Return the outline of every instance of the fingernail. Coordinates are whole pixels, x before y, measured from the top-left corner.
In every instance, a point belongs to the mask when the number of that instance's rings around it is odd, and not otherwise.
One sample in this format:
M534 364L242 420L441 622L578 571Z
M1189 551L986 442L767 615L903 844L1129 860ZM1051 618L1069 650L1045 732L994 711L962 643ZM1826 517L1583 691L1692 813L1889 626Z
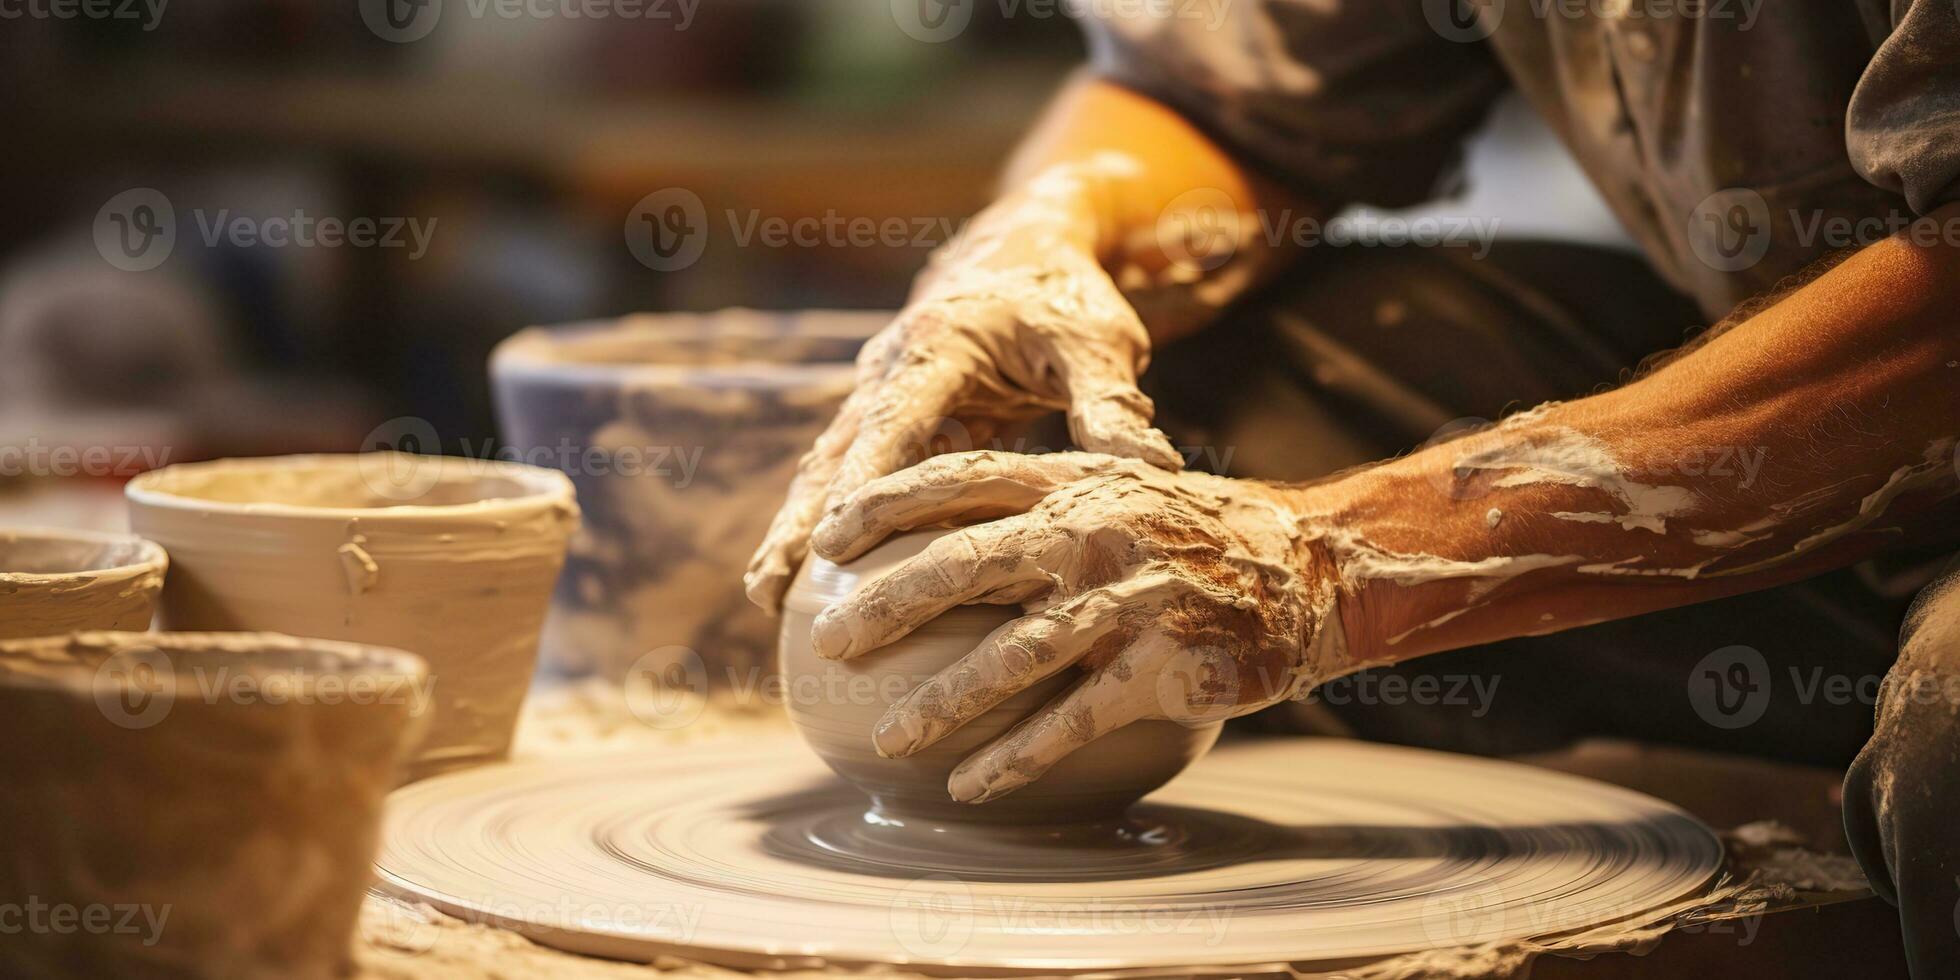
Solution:
M990 779L982 774L983 770L993 768L982 764L963 764L949 776L948 790L955 802L970 804L985 803L1006 795L1022 787L1027 782L1016 777L1011 770L1001 770L997 775Z
M844 659L851 654L853 643L848 620L845 616L835 614L836 606L820 614L813 624L811 638L812 648L819 658L834 660Z
M835 556L838 549L832 547L837 533L837 520L833 517L826 517L815 526L811 538L811 547L819 556L829 559Z
M950 775L948 783L948 791L954 801L961 803L980 803L986 798L988 789L983 779L975 773L963 766Z
M880 756L887 759L900 759L914 754L923 740L923 727L906 708L908 699L901 701L888 710L875 727L873 739L874 745Z

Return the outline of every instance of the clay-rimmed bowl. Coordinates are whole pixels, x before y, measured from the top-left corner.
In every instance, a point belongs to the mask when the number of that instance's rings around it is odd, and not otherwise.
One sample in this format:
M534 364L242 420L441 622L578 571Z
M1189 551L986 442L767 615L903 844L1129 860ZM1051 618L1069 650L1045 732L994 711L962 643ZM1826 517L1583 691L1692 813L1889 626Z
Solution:
M409 779L504 758L535 667L544 615L579 513L571 482L560 472L516 463L394 453L219 460L174 466L139 476L126 486L133 527L169 550L174 566L163 593L159 620L166 629L271 631L409 650L427 660L435 683L434 713L420 751L406 771Z
M47 528L0 528L0 640L62 634L83 630L144 630L150 625L170 562L162 546L134 535Z
M658 668L684 647L702 665L705 684L751 691L775 668L776 622L746 601L741 575L786 492L798 461L825 427L855 383L855 357L866 339L890 323L891 312L728 310L713 313L648 315L523 330L498 345L489 367L504 443L528 462L565 466L578 489L586 526L575 538L546 631L543 659L552 671L569 676L598 675L632 684L644 654L665 651L646 666ZM591 448L610 461L621 449L639 453L638 467L583 467L580 454Z
M33 896L51 908L110 908L110 928L24 931L0 943L0 975L170 975L331 977L349 967L349 941L370 875L381 810L404 746L415 738L429 682L425 663L404 651L267 634L93 633L0 642L0 733L9 748L0 758L0 834L9 854L0 864L0 895Z
M782 669L789 717L805 741L836 772L871 797L874 817L919 821L1018 824L1077 823L1112 819L1183 771L1216 741L1223 723L1138 722L1109 733L1065 758L1040 779L1002 798L975 806L952 802L946 780L960 762L1048 702L1082 675L1069 668L1010 698L927 749L899 761L878 756L872 742L872 729L890 704L976 647L993 629L1023 614L1017 606L971 605L954 608L888 646L847 661L826 661L813 654L808 636L817 613L920 551L947 530L899 535L844 566L814 557L805 562L786 597L781 632Z

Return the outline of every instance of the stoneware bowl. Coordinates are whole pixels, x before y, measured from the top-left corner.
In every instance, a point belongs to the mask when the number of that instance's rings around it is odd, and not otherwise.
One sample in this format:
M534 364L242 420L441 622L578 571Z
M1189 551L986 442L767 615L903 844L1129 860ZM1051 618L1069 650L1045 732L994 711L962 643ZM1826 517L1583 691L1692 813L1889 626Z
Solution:
M379 816L404 745L413 740L429 682L422 660L400 651L263 634L190 634L105 632L0 642L0 786L0 896L38 903L48 927L13 930L0 945L0 976L168 976L321 978L347 975L351 934L370 875Z
M826 607L921 551L945 530L897 536L858 559L841 566L815 557L805 563L787 595L781 629L781 666L790 718L806 742L835 772L870 795L876 812L898 818L1003 823L1070 823L1110 818L1173 778L1214 744L1222 725L1187 726L1173 721L1141 721L1110 733L1064 759L1039 780L1005 797L978 806L954 803L947 792L947 779L957 764L1048 702L1081 674L1068 669L1007 700L929 748L902 760L881 759L872 744L872 729L890 704L976 647L995 628L1022 614L1017 606L970 605L954 608L889 646L844 662L816 658L808 639L814 618Z
M149 628L169 563L162 547L135 536L54 529L0 529L0 640L61 634L82 630L143 630Z
M695 672L690 681L749 690L774 666L775 623L745 599L740 575L782 501L800 455L807 451L852 386L855 353L867 337L890 321L887 313L767 313L733 310L715 314L651 316L521 332L503 343L492 358L491 372L505 443L526 462L561 467L574 481L585 516L558 590L544 644L547 665L567 675L597 674L633 683L636 665L663 670L682 660Z
M549 596L579 517L572 486L560 472L512 463L390 453L232 460L175 466L140 476L127 486L133 527L170 550L174 567L162 598L161 621L166 629L271 631L404 649L427 660L435 696L428 733L405 773L411 779L504 758L534 667Z

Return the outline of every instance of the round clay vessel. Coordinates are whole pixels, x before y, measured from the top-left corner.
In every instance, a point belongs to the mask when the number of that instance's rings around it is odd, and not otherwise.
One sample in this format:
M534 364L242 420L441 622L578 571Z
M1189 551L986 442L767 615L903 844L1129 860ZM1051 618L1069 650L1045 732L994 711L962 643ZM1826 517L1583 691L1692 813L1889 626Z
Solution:
M230 460L173 466L138 477L127 485L133 527L168 548L174 565L162 597L161 621L165 629L271 631L409 650L428 661L435 690L428 734L405 772L410 779L504 758L532 675L548 599L579 517L571 483L559 472L515 463L393 453Z
M97 928L17 930L0 943L0 976L172 976L325 978L349 974L351 933L370 876L379 818L403 749L415 736L429 681L422 660L402 651L273 635L98 632L0 643L0 785L1 894L17 902L29 897Z
M51 529L0 529L0 640L53 635L85 630L145 630L151 623L169 562L163 549L155 543L130 535Z
M785 494L797 464L853 386L855 355L867 337L890 322L890 314L811 311L788 313L729 310L716 313L644 315L609 321L525 330L500 343L491 361L491 376L504 442L525 462L562 468L576 485L586 525L575 537L545 632L543 657L548 668L567 676L596 675L630 683L648 652L685 647L701 659L710 686L750 691L775 665L776 623L743 595L742 572Z
M1110 818L1170 780L1212 746L1222 725L1188 726L1173 721L1143 721L1107 734L1065 758L1039 780L1007 796L978 806L952 802L947 790L948 776L961 761L1037 710L1082 675L1071 667L1012 697L925 750L899 761L880 757L872 744L872 730L889 705L975 648L994 629L1022 614L1018 606L974 605L956 607L892 644L848 661L827 661L811 652L810 629L817 614L864 583L892 569L948 530L899 535L858 559L840 566L813 556L805 562L786 597L781 632L781 664L789 716L802 737L833 770L871 796L876 813L895 818L1000 823L1069 823Z

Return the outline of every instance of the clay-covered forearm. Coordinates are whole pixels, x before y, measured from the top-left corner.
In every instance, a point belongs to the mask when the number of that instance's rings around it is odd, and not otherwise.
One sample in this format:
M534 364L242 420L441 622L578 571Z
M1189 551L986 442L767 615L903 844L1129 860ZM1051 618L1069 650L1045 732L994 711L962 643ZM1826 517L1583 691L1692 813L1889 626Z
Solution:
M1394 660L1524 634L1549 632L1781 584L1852 562L1902 540L1925 544L1960 532L1954 509L1960 486L1955 440L1960 431L1960 249L1899 237L1872 246L1768 308L1629 386L1591 398L1539 407L1490 429L1306 491L1317 504L1303 531L1327 546L1352 597L1343 608L1352 647L1365 660ZM1951 220L1960 208L1949 208L1927 220Z
M1220 307L1271 274L1278 263L1277 246L1264 236L1259 215L1288 213L1325 218L1334 210L1329 202L1308 202L1253 172L1175 112L1145 95L1085 76L1070 82L1027 138L1006 169L1002 192L1004 204L1029 195L1029 188L1047 182L1051 203L1057 186L1067 186L1088 245L1139 311L1158 345L1205 325Z

